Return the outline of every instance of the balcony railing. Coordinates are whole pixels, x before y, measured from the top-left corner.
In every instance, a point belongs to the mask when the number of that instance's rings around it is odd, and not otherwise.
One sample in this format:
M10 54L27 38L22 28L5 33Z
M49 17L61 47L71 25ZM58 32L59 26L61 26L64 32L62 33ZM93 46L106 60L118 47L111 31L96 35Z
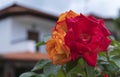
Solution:
M12 43L8 45L3 45L5 46L0 47L0 54L8 53L12 53L16 52L14 53L19 52L35 52L36 50L36 45L35 41L31 40L24 40L26 41L23 41L19 42L21 41L14 43Z

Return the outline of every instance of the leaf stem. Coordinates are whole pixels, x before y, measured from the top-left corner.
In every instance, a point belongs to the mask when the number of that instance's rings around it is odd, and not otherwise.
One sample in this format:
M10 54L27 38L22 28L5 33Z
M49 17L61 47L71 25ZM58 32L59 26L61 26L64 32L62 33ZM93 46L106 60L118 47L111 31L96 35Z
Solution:
M109 57L109 53L107 51L106 53L107 61L109 62L110 61Z

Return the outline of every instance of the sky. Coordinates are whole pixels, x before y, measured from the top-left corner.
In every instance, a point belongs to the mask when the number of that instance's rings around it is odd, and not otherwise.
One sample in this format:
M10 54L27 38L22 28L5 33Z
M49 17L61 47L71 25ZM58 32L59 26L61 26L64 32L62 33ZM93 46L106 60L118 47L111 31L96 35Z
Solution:
M120 0L90 0L92 1L88 4L89 12L93 12L97 14L98 15L102 15L104 18L105 16L112 17L117 17L119 13L120 5Z
M27 5L25 6L29 5L30 5L30 6L43 11L51 14L58 15L66 11L71 10L72 10L78 13L90 14L91 13L97 15L101 17L108 18L113 18L117 17L119 13L118 11L120 7L120 0L0 0L0 9L3 6L9 5L10 2L17 2Z
M41 4L42 6L41 8L49 12L54 12L55 14L59 14L66 11L70 10L74 10L75 12L80 13L90 14L90 13L106 18L116 18L118 16L119 12L118 9L119 11L120 5L120 0L58 0L60 1L56 0L40 0L44 2Z

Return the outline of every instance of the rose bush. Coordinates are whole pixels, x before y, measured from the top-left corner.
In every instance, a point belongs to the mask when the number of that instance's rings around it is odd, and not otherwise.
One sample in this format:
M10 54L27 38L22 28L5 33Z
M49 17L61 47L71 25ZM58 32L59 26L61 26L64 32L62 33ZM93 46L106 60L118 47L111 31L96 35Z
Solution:
M46 42L42 42L38 44L39 46L43 44L46 44L46 49L50 60L42 60L37 63L31 71L31 72L24 73L19 77L118 77L120 72L120 61L119 63L120 57L120 43L117 41L110 39L110 33L108 29L106 27L103 20L94 18L93 16L89 16L81 14L80 15L70 10L70 11L61 14L56 23L55 27L52 28L52 34L50 39ZM41 70L43 70L43 73L37 73Z
M110 33L105 26L103 21L102 20L98 20L96 19L92 16L85 16L81 14L79 15L73 12L74 11L68 11L70 12L63 13L58 20L56 25L54 29L56 32L61 31L65 32L66 33L62 33L61 36L63 36L62 39L62 43L65 42L65 45L69 46L67 48L69 47L70 51L70 56L72 60L75 60L80 57L83 57L84 59L89 65L94 66L96 65L97 57L98 53L103 51L107 51L107 49L111 41L108 37L110 34ZM50 44L48 45L47 43L47 51L49 52L53 52L50 50L48 50L48 48L50 45ZM57 52L61 50L56 50L58 51L54 51L52 54L56 53ZM53 61L54 63L54 59L52 59ZM46 42L48 43L51 41ZM54 56L53 56L51 57L56 57ZM59 62L58 64L60 64ZM52 47L52 44L51 45Z

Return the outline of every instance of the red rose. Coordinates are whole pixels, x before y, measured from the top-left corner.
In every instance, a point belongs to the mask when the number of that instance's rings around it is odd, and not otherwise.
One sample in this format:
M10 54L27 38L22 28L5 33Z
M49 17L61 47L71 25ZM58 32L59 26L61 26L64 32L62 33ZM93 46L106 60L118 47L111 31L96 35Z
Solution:
M102 20L98 20L96 19L92 16L85 16L81 14L80 15L73 18L66 18L66 22L68 31L67 32L65 38L65 44L70 48L71 54L71 58L74 60L78 58L79 57L83 57L84 59L87 63L88 64L92 66L95 66L96 64L98 52L105 51L106 51L111 41L108 37L110 34L110 33L105 26L103 21Z

